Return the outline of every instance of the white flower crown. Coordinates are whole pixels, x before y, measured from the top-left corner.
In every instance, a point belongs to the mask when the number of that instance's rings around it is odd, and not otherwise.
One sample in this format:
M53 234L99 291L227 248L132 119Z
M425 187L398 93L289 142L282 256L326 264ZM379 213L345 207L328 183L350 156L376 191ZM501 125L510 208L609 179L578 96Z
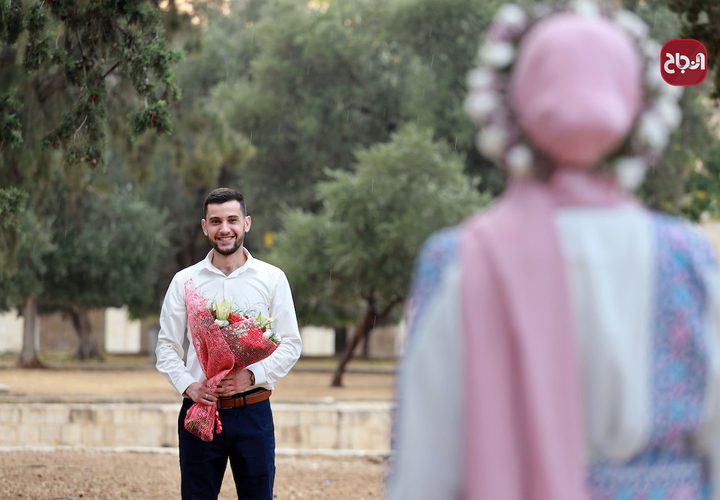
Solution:
M603 16L612 21L634 40L644 58L645 81L643 106L627 140L617 153L608 159L602 168L614 171L618 183L627 190L635 190L642 184L648 167L657 161L668 142L671 133L680 123L682 115L678 102L682 94L682 88L667 85L659 73L660 45L648 37L648 27L637 15L627 10L603 11L593 2L588 0L576 0L566 7L554 11L542 3L526 10L516 4L506 4L499 9L489 29L486 41L479 51L480 65L469 73L467 81L469 93L464 106L466 112L478 127L477 147L485 156L505 166L513 178L531 175L537 153L525 142L511 109L508 93L511 70L521 39L538 20L552 13L568 12L591 17Z

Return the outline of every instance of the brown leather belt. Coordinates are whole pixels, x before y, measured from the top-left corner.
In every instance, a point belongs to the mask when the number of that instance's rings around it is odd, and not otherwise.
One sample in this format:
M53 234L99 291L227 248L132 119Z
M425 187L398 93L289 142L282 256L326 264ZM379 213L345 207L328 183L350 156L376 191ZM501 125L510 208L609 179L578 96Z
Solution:
M245 406L262 402L270 398L272 391L265 389L259 389L261 390L252 391L247 393L243 393L228 397L218 399L217 405L219 409L226 409L241 408Z

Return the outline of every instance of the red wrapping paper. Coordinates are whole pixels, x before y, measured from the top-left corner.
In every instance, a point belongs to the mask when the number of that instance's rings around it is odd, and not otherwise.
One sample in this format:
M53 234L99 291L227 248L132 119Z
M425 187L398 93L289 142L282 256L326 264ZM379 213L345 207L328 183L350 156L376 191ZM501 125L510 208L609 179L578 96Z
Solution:
M238 372L250 365L266 358L276 350L278 344L262 336L264 332L257 324L255 318L232 314L230 319L236 321L222 328L215 323L215 318L207 306L208 300L195 290L190 279L185 286L186 309L191 337L199 362L207 380L208 392L215 392L220 381L229 374ZM207 405L195 403L188 409L184 423L184 428L204 441L212 441L215 433L219 434L222 430L216 405Z

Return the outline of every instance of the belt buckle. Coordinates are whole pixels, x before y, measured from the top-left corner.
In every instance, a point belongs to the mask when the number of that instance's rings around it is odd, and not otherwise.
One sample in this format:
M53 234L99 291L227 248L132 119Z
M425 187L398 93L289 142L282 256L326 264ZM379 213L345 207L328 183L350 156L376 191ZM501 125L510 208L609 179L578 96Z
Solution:
M220 398L218 401L222 403L218 405L220 409L229 409L242 408L247 405L246 397L244 394L239 396L233 396L225 398Z

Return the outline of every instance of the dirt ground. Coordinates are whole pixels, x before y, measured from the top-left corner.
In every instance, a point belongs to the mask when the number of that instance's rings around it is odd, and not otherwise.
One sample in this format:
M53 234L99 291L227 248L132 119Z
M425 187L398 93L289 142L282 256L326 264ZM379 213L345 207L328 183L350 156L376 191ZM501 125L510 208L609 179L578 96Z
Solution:
M91 370L70 369L54 370L22 370L9 368L0 370L0 384L7 386L9 392L0 394L0 402L23 400L45 401L54 400L81 401L89 400L170 402L179 400L179 396L164 376L151 368L127 370L115 369ZM299 368L292 372L277 385L272 397L273 402L309 402L326 401L330 398L340 401L388 401L392 399L394 387L393 376L386 371L378 373L348 373L344 379L344 388L330 388L331 374Z
M112 499L155 500L179 498L180 487L177 455L157 454L101 453L88 452L27 453L0 453L0 499ZM276 461L275 499L311 499L365 500L381 498L386 464L384 460L355 458L294 457L278 457ZM229 466L220 496L222 500L237 499Z
M95 451L69 451L47 452L16 451L0 453L0 499L127 499L150 500L179 498L179 469L177 454L135 453L102 453ZM150 368L82 370L78 369L28 370L0 368L0 397L0 402L37 401L145 401L166 402L179 401L179 397L166 379ZM278 456L274 496L279 499L321 499L356 500L381 498L387 463L386 459ZM390 371L384 370L374 373L347 373L344 388L329 388L331 373L300 366L278 384L272 398L276 402L340 401L390 401L393 396L394 378ZM220 499L236 498L229 466Z

